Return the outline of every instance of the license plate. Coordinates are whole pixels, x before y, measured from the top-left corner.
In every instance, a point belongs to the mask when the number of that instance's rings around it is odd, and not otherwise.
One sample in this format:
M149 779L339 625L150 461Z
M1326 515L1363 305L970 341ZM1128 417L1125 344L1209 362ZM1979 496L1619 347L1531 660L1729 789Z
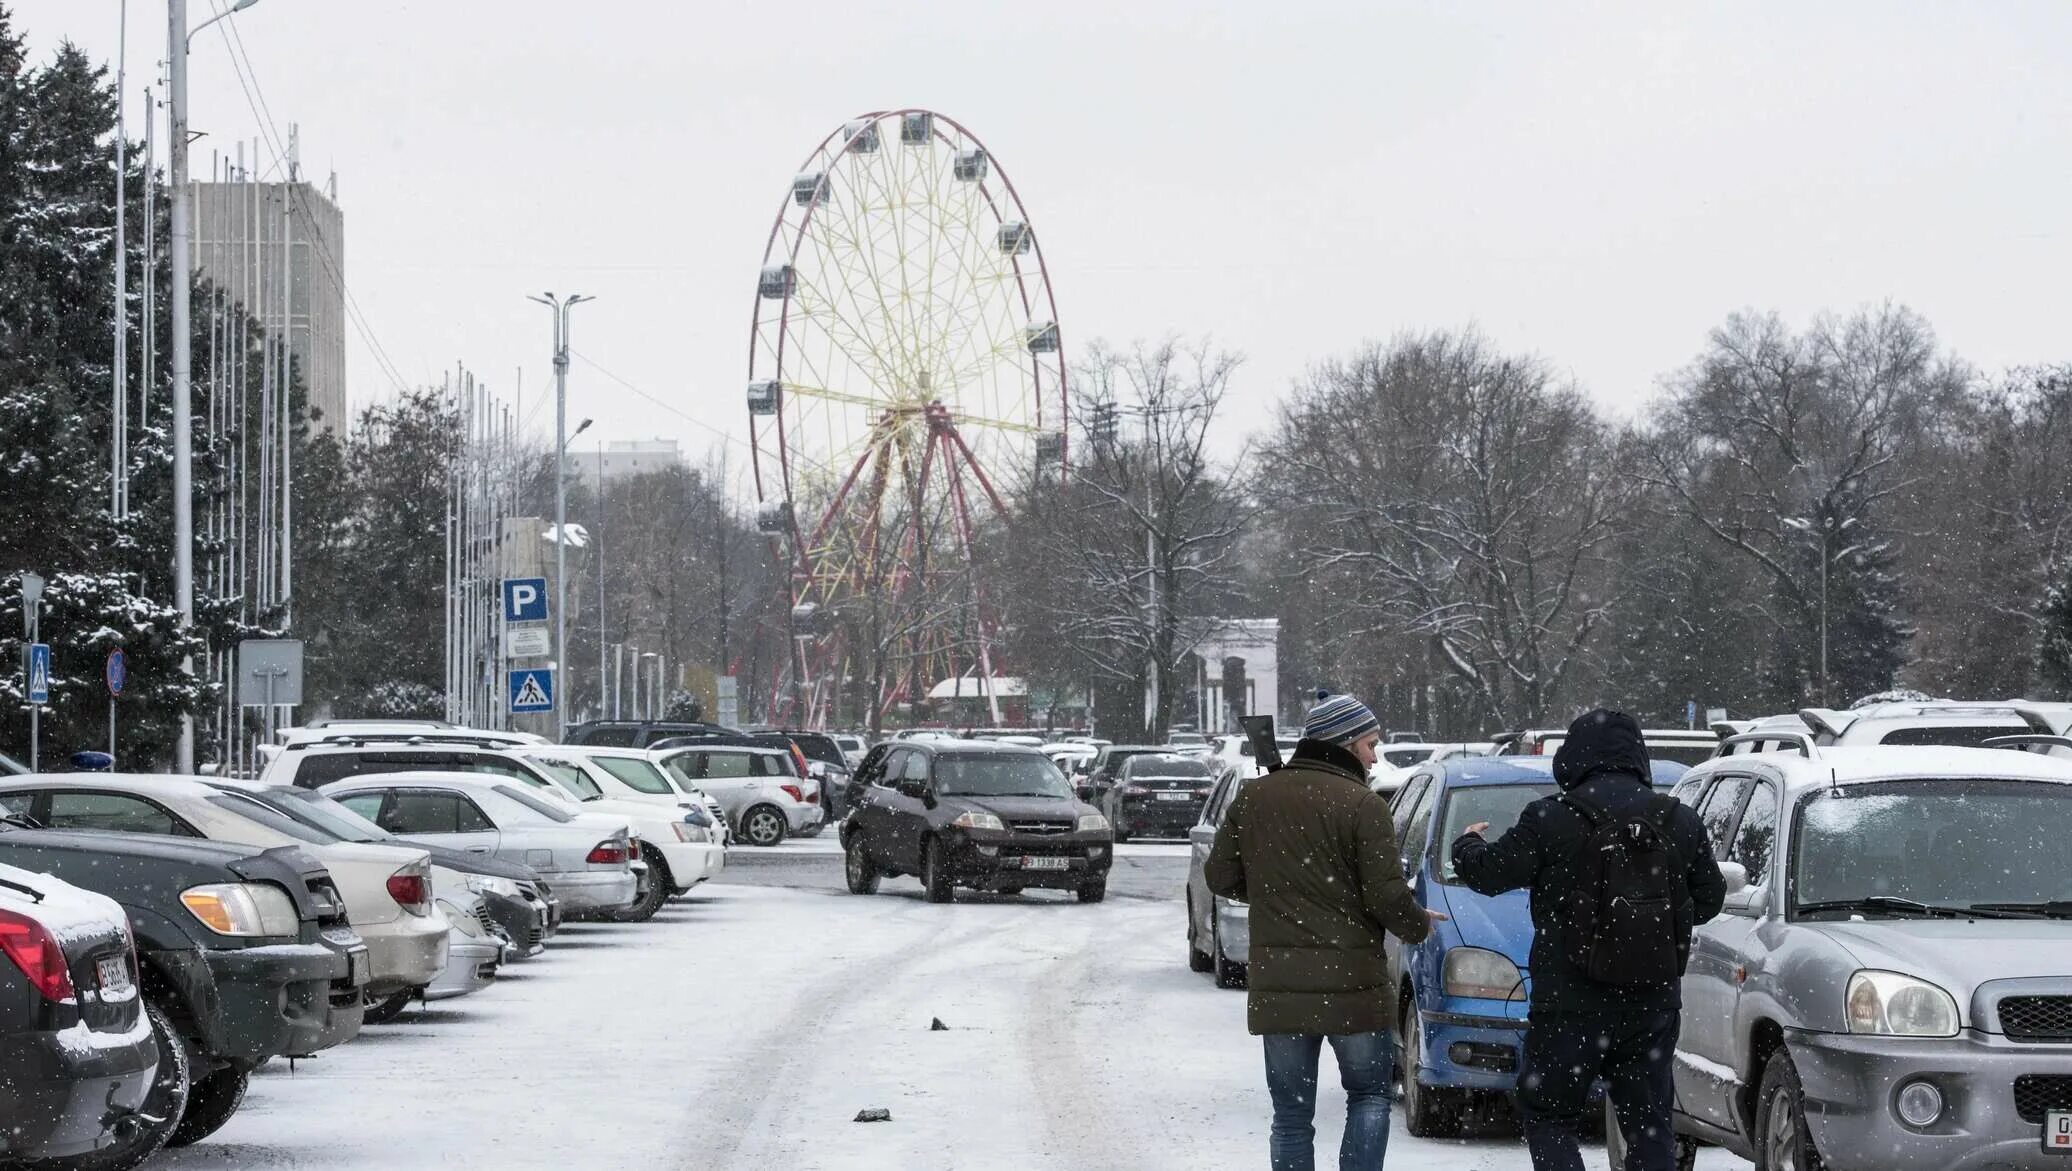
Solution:
M1157 794L1157 799L1163 801L1187 801L1192 799L1193 794L1183 791L1164 791Z
M349 952L349 981L354 986L361 986L368 982L370 971L369 954L365 948L358 948Z
M1063 857L1047 856L1024 856L1022 860L1023 869L1036 870L1068 870L1068 859Z
M2072 1111L2052 1111L2046 1113L2043 1130L2043 1148L2048 1153L2072 1155Z
M104 994L127 995L132 989L132 982L126 958L121 956L101 958L97 963L97 975L100 988Z

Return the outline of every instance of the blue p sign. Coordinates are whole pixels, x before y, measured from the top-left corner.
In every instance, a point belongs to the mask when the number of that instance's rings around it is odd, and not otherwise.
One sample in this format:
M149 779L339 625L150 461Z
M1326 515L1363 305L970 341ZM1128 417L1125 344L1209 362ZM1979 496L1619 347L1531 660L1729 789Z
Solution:
M545 577L503 579L502 583L504 618L506 622L544 621L549 617Z

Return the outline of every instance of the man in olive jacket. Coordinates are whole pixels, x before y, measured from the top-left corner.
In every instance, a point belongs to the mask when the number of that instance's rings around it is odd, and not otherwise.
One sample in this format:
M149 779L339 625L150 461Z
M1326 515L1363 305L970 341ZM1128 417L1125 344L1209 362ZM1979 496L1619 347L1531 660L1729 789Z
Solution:
M1246 784L1227 812L1204 870L1207 885L1217 894L1249 903L1248 1027L1263 1039L1268 1087L1274 1106L1270 1154L1274 1171L1310 1171L1314 1166L1314 1115L1320 1050L1327 1038L1333 1047L1349 1102L1340 1158L1341 1171L1378 1171L1388 1138L1392 1049L1388 1025L1395 1000L1388 983L1383 944L1385 931L1413 944L1425 938L1439 914L1422 909L1405 881L1387 803L1368 789L1366 777L1380 740L1378 720L1358 699L1321 692L1305 721L1304 736L1287 766Z

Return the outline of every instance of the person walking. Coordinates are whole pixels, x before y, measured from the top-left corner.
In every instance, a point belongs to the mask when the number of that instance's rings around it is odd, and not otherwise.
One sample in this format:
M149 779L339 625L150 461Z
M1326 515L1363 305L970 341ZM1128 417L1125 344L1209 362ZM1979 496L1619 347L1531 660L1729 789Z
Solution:
M1381 727L1371 710L1354 697L1319 692L1290 763L1244 786L1226 814L1203 870L1207 884L1217 894L1249 903L1248 1030L1263 1039L1267 1085L1273 1106L1270 1149L1272 1171L1310 1171L1315 1166L1314 1121L1321 1047L1330 1043L1349 1102L1339 1161L1340 1171L1379 1171L1385 1154L1390 1119L1393 1054L1388 1025L1393 1004L1383 952L1385 931L1411 944L1424 939L1442 915L1421 909L1405 880L1387 802L1367 787L1367 771L1375 762Z
M1584 1171L1578 1138L1590 1091L1600 1077L1605 1078L1627 1150L1625 1171L1673 1171L1673 1060L1680 1022L1680 979L1688 958L1692 929L1721 912L1726 886L1696 812L1655 790L1640 727L1629 715L1599 708L1576 719L1556 753L1552 773L1561 792L1526 806L1515 825L1493 844L1482 838L1487 822L1469 826L1451 848L1456 876L1484 896L1528 886L1532 921L1530 1017L1518 1089L1528 1147L1535 1171Z

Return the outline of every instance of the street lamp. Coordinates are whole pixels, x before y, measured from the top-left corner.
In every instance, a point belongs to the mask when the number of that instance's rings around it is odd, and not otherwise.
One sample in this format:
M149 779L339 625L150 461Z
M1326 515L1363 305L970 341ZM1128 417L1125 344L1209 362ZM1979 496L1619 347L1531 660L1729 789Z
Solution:
M556 383L556 534L566 534L566 447L571 438L566 428L566 381L569 362L569 336L570 312L575 305L595 298L579 294L562 299L550 291L528 299L548 306L553 320L553 361ZM554 660L565 690L567 685L566 656L566 597L565 540L556 540L556 593L554 618L555 632ZM558 739L565 739L567 723L565 702L555 704Z
M191 213L188 186L188 53L193 36L218 21L252 6L258 0L235 0L230 9L190 30L187 20L187 0L168 0L169 140L171 322L171 364L173 404L174 478L173 488L175 593L179 628L183 636L192 634L194 613L193 558L193 485L191 354ZM195 765L194 725L191 711L182 714L175 758L178 772L192 774ZM181 674L191 679L195 670L192 655L182 655Z

